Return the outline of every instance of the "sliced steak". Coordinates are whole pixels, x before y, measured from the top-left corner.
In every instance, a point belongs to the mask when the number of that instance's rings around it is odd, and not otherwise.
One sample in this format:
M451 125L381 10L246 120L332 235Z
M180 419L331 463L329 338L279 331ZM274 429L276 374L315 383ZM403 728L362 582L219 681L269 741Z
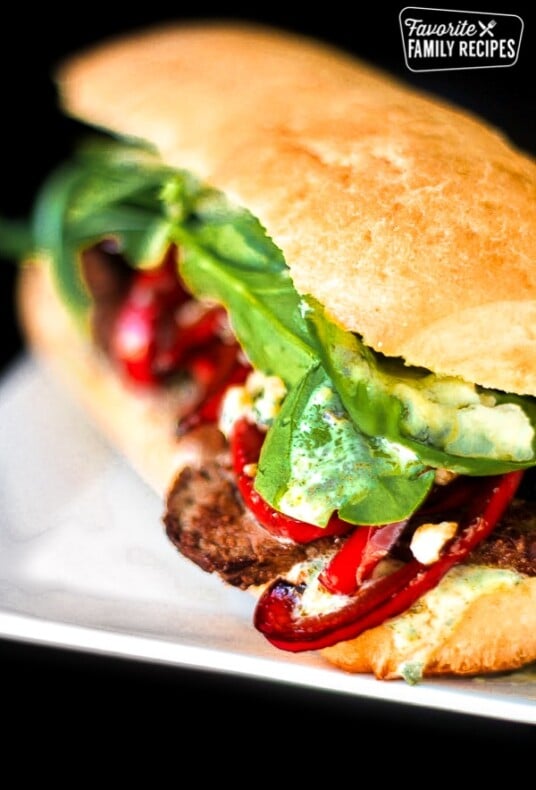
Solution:
M276 538L260 526L252 514L244 506L236 487L231 469L226 461L215 460L204 464L201 468L187 468L178 477L169 495L164 520L168 536L180 552L208 572L215 572L232 585L245 589L253 585L263 584L284 573L296 563L319 555L335 544L333 538L323 538L311 544L303 545Z
M124 259L116 250L113 241L105 241L91 247L84 251L81 257L81 268L83 278L93 302L91 319L93 336L96 344L108 354L110 350L110 343L115 322L120 308L123 303L132 280L133 272Z
M242 502L227 458L204 461L200 468L187 468L180 474L169 495L164 520L168 536L180 552L208 572L215 572L232 585L244 588L265 583L287 572L295 563L321 555L341 544L344 538L324 538L307 545L302 545L278 539L262 528ZM510 507L493 533L471 553L465 562L514 570L532 576L536 576L536 503L516 500Z
M531 576L536 576L536 502L530 501L515 500L505 513L496 529L472 551L467 560L471 564L480 564L512 570Z

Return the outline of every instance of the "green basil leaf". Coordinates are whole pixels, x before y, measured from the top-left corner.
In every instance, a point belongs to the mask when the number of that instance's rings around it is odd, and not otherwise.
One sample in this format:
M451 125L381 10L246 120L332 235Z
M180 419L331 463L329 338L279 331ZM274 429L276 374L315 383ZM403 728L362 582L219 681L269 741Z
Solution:
M298 385L288 394L274 423L267 434L259 461L255 487L259 494L275 508L308 523L324 527L334 512L338 512L341 518L356 524L380 524L403 520L419 506L426 496L434 480L434 472L424 467L415 455L385 439L370 438L357 430L321 366L310 370Z
M501 473L534 465L536 456L536 402L534 398L513 396L491 390L487 390L451 377L437 376L426 370L407 367L399 360L389 360L367 348L356 335L347 332L326 318L322 307L312 299L307 299L309 308L305 313L311 336L322 361L351 417L359 428L370 436L383 436L416 452L423 462L435 467L444 467L463 474L481 475Z
M235 334L253 365L270 375L279 375L289 386L298 382L309 368L317 362L300 308L300 300L294 288L283 256L260 223L250 212L232 205L222 194L214 190L205 189L198 192L191 206L191 215L187 220L174 226L174 239L181 248L181 273L188 286L197 296L214 299L223 304L228 311Z
M81 147L74 161L78 166L82 175L82 179L76 193L76 199L69 209L68 221L80 226L85 219L95 215L111 206L130 206L148 209L150 213L161 212L160 193L163 185L173 172L142 150L124 145L111 146L103 144L93 143Z
M300 300L293 286L286 266L279 268L275 262L265 268L254 255L250 260L244 253L250 237L244 237L237 229L237 239L226 233L226 243L232 238L239 248L236 263L233 257L234 246L226 246L226 257L221 257L222 234L205 224L201 226L195 221L173 228L173 238L181 248L180 266L182 277L196 297L213 299L223 304L229 312L233 330L252 364L267 374L280 376L288 386L294 385L317 360L311 347L307 330L300 313Z
M304 302L296 293L282 254L252 214L231 204L222 194L201 184L191 173L169 169L149 151L135 146L108 143L85 146L75 160L59 168L46 182L37 201L34 222L35 248L52 260L54 278L67 305L86 327L90 302L81 273L80 255L84 248L112 235L132 267L157 266L170 242L180 245L180 269L185 281L197 297L215 299L227 308L234 331L253 365L269 374L280 376L289 389L308 379L306 373L323 365L358 433L370 437L369 443L387 441L405 446L431 467L443 466L464 474L492 474L534 465L536 454L536 399L511 396L404 366L400 361L387 359L365 347L358 338L327 319L321 307L310 299L304 316ZM384 486L384 498L407 497L390 478ZM298 401L292 406L293 393L289 395L294 421L305 402Z
M84 248L105 238L114 237L120 248L133 266L153 264L159 261L169 241L170 221L165 215L160 193L165 180L171 178L172 171L142 149L128 146L92 143L81 148L76 158L53 172L40 191L35 205L33 226L34 246L38 254L44 254L51 260L54 280L66 304L79 319L87 319L90 299L81 274L80 255Z
M261 224L249 211L232 206L222 193L212 190L206 190L197 196L194 207L196 235L198 242L225 261L232 261L234 266L240 266L248 270L260 270L276 274L287 269L283 254L270 238Z
M42 187L36 201L33 217L33 233L35 250L38 255L45 255L52 262L52 272L58 290L65 302L77 316L86 316L90 303L89 296L83 282L78 261L79 240L71 228L68 219L71 208L75 199L76 191L84 183L85 173L76 163L69 163L54 171Z
M251 362L268 373L280 375L288 385L298 381L316 360L300 310L300 302L291 282L284 258L260 224L249 212L232 206L221 193L203 186L189 173L170 170L145 151L121 145L92 145L83 149L75 161L56 171L42 189L35 214L35 237L38 248L47 252L52 261L56 283L66 302L77 315L87 316L89 299L81 274L79 256L83 249L107 237L115 238L121 251L134 268L158 264L171 240L181 246L181 272L187 284L197 296L215 299L227 308L236 334Z

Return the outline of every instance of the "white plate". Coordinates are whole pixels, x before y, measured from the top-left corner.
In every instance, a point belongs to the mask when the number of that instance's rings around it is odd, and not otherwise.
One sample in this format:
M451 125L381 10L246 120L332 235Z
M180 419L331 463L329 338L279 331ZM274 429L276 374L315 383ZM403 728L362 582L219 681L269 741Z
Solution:
M0 636L180 666L221 671L365 697L513 721L536 723L536 674L528 672L492 679L426 681L411 687L403 681L381 682L367 676L348 675L327 665L315 654L290 655L272 648L251 626L254 598L226 586L179 555L166 538L161 520L163 503L148 489L93 429L75 403L29 359L22 359L0 383Z

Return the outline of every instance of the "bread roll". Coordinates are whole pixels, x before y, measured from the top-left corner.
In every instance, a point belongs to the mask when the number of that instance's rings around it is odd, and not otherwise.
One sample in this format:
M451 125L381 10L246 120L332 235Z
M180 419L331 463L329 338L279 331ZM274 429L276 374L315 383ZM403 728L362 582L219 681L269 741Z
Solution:
M313 294L345 328L360 333L367 344L386 355L403 357L408 363L509 392L536 394L536 291L534 240L536 229L536 163L512 148L501 134L476 118L400 84L360 62L320 44L289 34L243 25L195 24L167 27L102 45L69 61L57 74L65 111L97 126L151 143L170 165L191 170L257 216L284 254L298 292Z
M536 164L512 148L501 134L476 118L404 86L341 52L290 34L243 25L195 24L168 27L104 44L70 60L58 71L58 85L65 110L90 124L153 145L167 164L191 171L253 213L282 250L298 292L315 296L344 328L360 333L367 344L387 355L403 357L407 363L510 392L536 395L536 284L533 240L536 229ZM536 579L508 572L487 576L486 568L475 567L488 581L480 586L459 581L460 568L407 612L352 640L321 651L326 659L344 670L391 678L411 674L415 665L422 674L469 674L515 668L536 659ZM107 361L79 335L53 290L45 264L24 266L19 287L20 316L31 346L53 365L101 425L104 432L152 487L163 496L185 464L201 462L209 440L203 431L177 441L176 418L195 393L175 388L142 395L118 379ZM441 600L449 600L450 618Z

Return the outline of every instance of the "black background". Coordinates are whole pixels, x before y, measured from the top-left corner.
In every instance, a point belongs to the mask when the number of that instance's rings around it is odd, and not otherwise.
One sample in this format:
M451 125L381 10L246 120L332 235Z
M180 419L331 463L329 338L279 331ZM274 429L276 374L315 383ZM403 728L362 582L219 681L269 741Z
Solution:
M372 770L374 777L435 781L439 773L464 775L459 763L471 757L481 773L503 759L520 771L514 750L527 757L534 730L528 726L485 718L446 713L386 702L375 702L237 677L96 656L0 640L0 675L5 683L0 719L7 722L14 741L27 744L29 755L53 738L56 765L65 753L66 743L85 756L84 765L95 764L105 752L118 754L127 768L150 756L149 741L157 746L155 767L167 765L171 781L180 781L183 771L193 768L196 783L212 771L224 781L256 783L258 776L273 783L290 780L288 764L302 781L315 781L318 767L363 783L363 773ZM534 14L514 5L465 3L471 9L521 14L526 24L518 63L513 68L424 74L412 74L405 68L397 16L403 4L345 5L334 3L292 11L226 5L192 6L187 13L175 5L150 1L148 10L124 9L113 3L70 6L65 10L41 4L35 11L21 4L2 12L0 59L1 144L0 215L15 217L27 215L36 189L51 167L68 153L79 129L58 111L50 75L56 63L70 53L105 36L173 18L233 16L271 23L321 37L380 65L417 86L440 93L478 113L503 129L518 145L536 154L536 132L534 80L536 33ZM14 265L0 261L0 370L4 371L23 348L13 308ZM422 761L435 758L439 761L430 771L423 772ZM193 757L194 746L205 758ZM381 758L370 756L374 746ZM253 770L244 767L252 758Z

